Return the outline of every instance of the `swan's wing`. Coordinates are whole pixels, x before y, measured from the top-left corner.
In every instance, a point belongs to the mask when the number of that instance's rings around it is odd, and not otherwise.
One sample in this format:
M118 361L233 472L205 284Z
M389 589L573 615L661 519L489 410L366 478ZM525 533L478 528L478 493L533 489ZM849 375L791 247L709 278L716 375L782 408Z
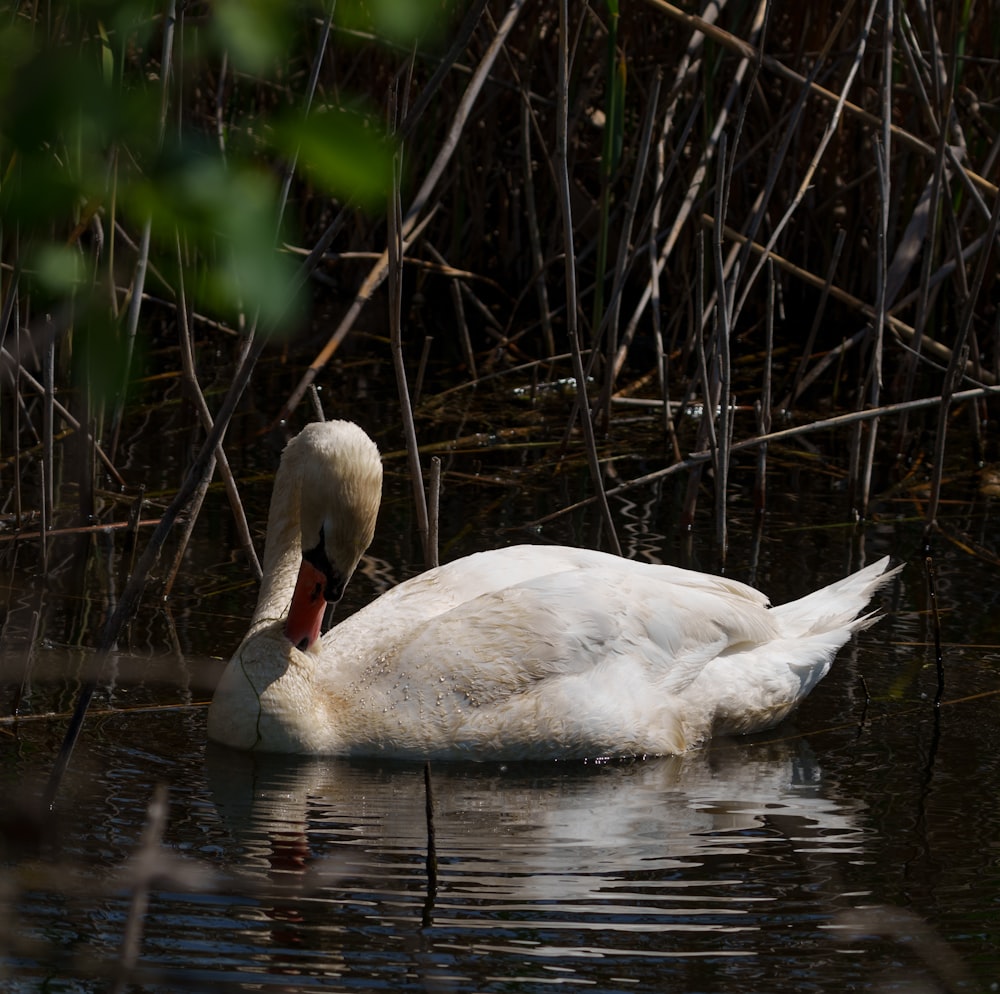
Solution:
M582 568L536 577L496 590L489 590L419 622L406 632L397 630L392 651L397 672L411 675L414 685L433 685L483 706L532 689L545 679L601 670L611 688L617 678L635 677L664 695L678 693L695 679L709 660L769 640L777 635L762 594L744 585L671 568L630 563L611 572Z

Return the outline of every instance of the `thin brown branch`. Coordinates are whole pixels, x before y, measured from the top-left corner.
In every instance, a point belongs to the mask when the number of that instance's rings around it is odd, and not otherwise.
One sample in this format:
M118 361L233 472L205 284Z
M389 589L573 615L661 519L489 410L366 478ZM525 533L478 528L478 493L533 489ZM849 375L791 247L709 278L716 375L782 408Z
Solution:
M836 103L842 100L841 96L815 83L810 83L807 78L771 56L761 53L752 45L698 16L689 14L664 0L645 0L670 18L702 34L747 60L760 60L761 66L797 84L808 86L811 92L825 101ZM935 153L935 147L897 125L889 124L893 138L906 147L931 159ZM878 128L883 127L881 118L844 99L842 107L844 112L868 125ZM1000 189L987 179L958 163L957 168L981 191L995 197L1000 195Z
M754 241L751 246L754 252L767 256L772 259L778 267L812 286L823 289L834 299L873 320L877 313L874 307L826 280L802 268ZM907 341L911 341L916 333L912 327L890 313L884 318L887 326ZM925 336L923 340L924 346L928 352L945 361L950 361L953 351L946 346ZM726 225L724 231L726 237L742 242L746 241L745 236ZM996 379L983 369L979 374L982 382L992 386ZM715 220L709 215L702 215L702 225L711 228ZM975 371L970 364L965 371L971 377ZM982 244L982 238L976 244Z
M456 150L460 138L497 57L524 6L525 0L513 0L490 45L481 60L468 84L454 116L449 131L401 223L401 251L403 255L429 221L434 209L429 203L430 197ZM354 300L326 345L312 362L278 415L278 420L289 418L320 370L327 363L351 329L364 306L385 278L388 268L388 254L384 251L369 272L355 296ZM422 216L429 207L429 214Z
M946 402L946 397L936 396L887 405L872 410L856 411L752 437L732 444L730 451L734 453L820 431L826 431L873 419L898 415L904 412L937 408ZM606 491L606 497L618 496L640 486L644 486L689 469L697 469L711 460L713 455L709 449L691 453L683 460L629 481ZM953 393L949 399L952 404L987 397L1000 397L1000 386L984 386ZM596 498L588 497L530 522L527 527L537 527L592 504Z

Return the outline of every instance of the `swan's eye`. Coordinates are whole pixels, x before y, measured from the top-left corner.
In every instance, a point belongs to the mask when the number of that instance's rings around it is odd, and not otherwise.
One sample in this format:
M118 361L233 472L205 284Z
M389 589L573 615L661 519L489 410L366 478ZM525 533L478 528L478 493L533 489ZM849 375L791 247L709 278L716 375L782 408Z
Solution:
M317 570L325 575L330 571L331 567L330 561L325 546L325 540L324 529L321 527L318 542L312 547L304 550L302 556L304 560L314 566Z
M346 579L340 569L335 566L330 560L325 547L325 530L321 526L318 544L303 552L303 559L311 565L324 576L325 582L322 592L326 601L331 603L341 600L346 584Z

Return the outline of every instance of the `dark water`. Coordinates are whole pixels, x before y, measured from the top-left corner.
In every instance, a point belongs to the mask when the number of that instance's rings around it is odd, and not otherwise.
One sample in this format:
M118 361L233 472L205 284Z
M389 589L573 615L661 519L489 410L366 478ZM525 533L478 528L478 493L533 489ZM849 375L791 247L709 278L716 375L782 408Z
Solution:
M1000 978L1000 620L995 568L967 550L992 544L997 514L990 500L966 499L945 515L946 535L934 547L945 681L941 707L916 499L884 499L864 531L848 527L849 507L835 477L806 471L793 456L774 470L767 518L754 525L751 462L734 474L727 569L784 601L887 553L909 565L881 600L889 617L854 641L794 718L759 739L719 741L686 757L624 764L436 765L432 771L437 887L429 884L424 769L415 765L251 757L205 748L205 714L214 681L249 617L255 591L235 546L224 496L213 491L169 602L148 595L101 684L57 801L55 822L36 820L30 802L50 768L79 684L95 664L87 643L119 588L125 551L120 534L90 537L88 565L73 573L79 538L52 542L45 584L33 544L1 549L7 587L0 752L6 854L0 886L0 987L5 990L90 991L113 989L133 921L142 924L125 990L590 991L779 992L999 990ZM585 471L533 474L534 454L497 444L446 456L442 558L509 541L535 540L601 546L597 514L585 510L526 534L521 526L590 492ZM676 524L682 485L644 488L613 504L628 556L720 569L709 521L681 539ZM371 554L348 592L347 611L420 567L404 466L387 434L387 503ZM271 455L250 433L233 444L252 521L262 528ZM169 788L162 842L137 862L156 784ZM644 471L649 434L623 435L616 464L624 478ZM141 880L151 877L146 914L131 913Z

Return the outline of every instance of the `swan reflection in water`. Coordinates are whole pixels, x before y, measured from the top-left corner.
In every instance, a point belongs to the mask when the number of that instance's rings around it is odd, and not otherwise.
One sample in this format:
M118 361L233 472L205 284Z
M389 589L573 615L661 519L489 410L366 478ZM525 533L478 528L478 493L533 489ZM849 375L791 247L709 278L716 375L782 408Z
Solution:
M856 859L864 850L863 804L827 791L813 754L803 741L751 744L724 740L682 757L609 764L437 764L431 774L437 858L440 864L438 908L474 894L480 914L488 902L578 902L590 899L639 902L643 916L662 914L665 896L687 889L702 889L715 908L734 901L727 914L740 910L740 880L768 871L758 860L782 873L807 873L809 860ZM289 883L293 873L304 890L360 884L385 918L413 917L399 897L423 885L428 833L422 765L327 758L272 757L213 748L207 754L209 782L217 809L240 850L234 868Z
M207 754L208 782L217 811L234 844L229 868L256 882L255 897L238 908L244 942L257 952L251 970L357 978L397 968L420 977L428 989L476 990L507 977L557 969L575 983L605 985L623 975L650 989L701 982L697 962L726 963L718 990L800 990L794 977L819 969L835 985L895 983L907 958L933 980L919 990L953 989L945 974L962 979L965 972L934 951L944 946L927 923L903 909L883 908L858 879L879 854L861 802L827 781L805 740L720 740L682 757L604 764L437 764L431 769L437 886L428 877L428 826L423 766L399 762L257 755L211 747ZM859 960L858 949L874 942L883 952Z

